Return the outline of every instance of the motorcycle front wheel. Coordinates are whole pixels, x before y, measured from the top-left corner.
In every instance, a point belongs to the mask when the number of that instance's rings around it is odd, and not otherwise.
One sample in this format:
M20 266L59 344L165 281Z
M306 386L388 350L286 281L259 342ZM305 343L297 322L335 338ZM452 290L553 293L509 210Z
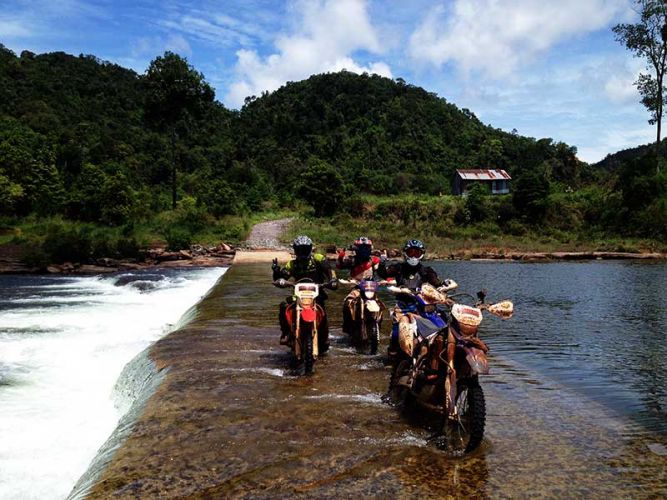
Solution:
M367 338L369 343L370 349L370 355L374 355L377 354L380 333L379 332L379 325L375 319L367 322L366 327Z
M409 388L398 383L401 378L409 374L412 364L411 360L403 358L405 359L400 360L394 368L391 375L388 393L389 399L392 405L401 405L405 408L411 407L412 395Z
M311 323L302 322L302 324L300 333L302 345L302 353L304 365L304 371L306 375L312 374L314 364L313 347L313 327Z
M438 447L455 456L459 456L472 451L480 445L484 435L486 410L484 394L480 385L476 381L470 384L462 386L459 391L456 402L457 417L444 416L441 433L437 443Z

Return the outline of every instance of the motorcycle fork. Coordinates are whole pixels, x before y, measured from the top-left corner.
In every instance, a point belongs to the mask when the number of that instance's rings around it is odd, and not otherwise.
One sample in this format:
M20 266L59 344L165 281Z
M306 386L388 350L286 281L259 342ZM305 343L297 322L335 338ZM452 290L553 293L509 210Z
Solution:
M297 302L296 310L295 345L295 353L297 358L301 359L303 354L302 352L300 339L301 335L301 313L303 309ZM314 305L316 316L315 320L313 322L313 329L312 333L313 337L313 356L315 357L319 356L318 334L317 311L317 306L315 303Z
M456 350L456 340L451 331L451 326L448 331L446 348L441 351L440 357L447 367L447 374L445 380L445 395L444 406L445 414L452 418L456 418L457 416L456 400L457 394L457 373L454 365L454 361ZM443 351L446 356L443 360L442 355Z
M301 348L300 335L301 313L301 308L298 302L295 311L296 315L295 324L295 340L294 344L295 348L295 354L298 359L301 359L302 355Z

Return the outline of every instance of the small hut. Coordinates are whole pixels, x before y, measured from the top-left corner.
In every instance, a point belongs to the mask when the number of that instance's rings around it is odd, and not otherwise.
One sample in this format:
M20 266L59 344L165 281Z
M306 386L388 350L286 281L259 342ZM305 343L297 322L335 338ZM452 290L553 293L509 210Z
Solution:
M499 169L492 170L478 169L460 169L456 171L453 186L453 194L458 195L464 195L473 184L478 183L490 184L491 194L508 194L510 191L509 183L512 179L505 170Z

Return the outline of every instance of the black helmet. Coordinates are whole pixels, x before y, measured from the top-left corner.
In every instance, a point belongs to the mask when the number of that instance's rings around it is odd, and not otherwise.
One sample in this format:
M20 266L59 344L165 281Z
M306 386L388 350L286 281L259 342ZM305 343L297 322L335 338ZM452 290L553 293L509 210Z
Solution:
M295 238L292 243L292 247L294 251L295 255L297 259L307 259L312 255L313 242L309 237L304 235L300 235Z
M404 258L408 265L413 266L417 266L425 254L426 247L422 241L416 239L412 239L407 241L403 249L403 254Z
M370 258L373 246L372 240L365 236L361 236L356 239L354 243L355 253L358 259L366 259Z

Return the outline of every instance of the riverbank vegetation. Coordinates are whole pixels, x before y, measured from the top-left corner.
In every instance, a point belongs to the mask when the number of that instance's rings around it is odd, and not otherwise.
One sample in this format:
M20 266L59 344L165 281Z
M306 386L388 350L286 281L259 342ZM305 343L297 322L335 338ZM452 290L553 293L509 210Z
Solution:
M345 72L317 75L300 82L290 82L274 93L248 97L241 111L229 110L215 100L210 84L185 59L168 52L154 60L144 76L88 55L13 53L0 45L0 242L23 246L26 259L39 262L94 258L103 254L131 256L141 247L157 243L179 249L193 243L240 242L256 220L300 213L298 232L311 232L319 242L344 244L358 233L367 233L393 246L409 235L422 237L444 251L474 244L530 250L620 249L649 250L664 248L667 237L667 180L663 157L627 155L617 161L589 165L577 159L575 147L548 138L536 139L484 125L474 114L405 81ZM464 198L450 195L454 172L462 168L503 168L512 175L511 195L495 196L477 187Z
M348 209L326 219L305 215L292 224L288 238L301 233L309 234L314 240L320 242L320 251L334 245L339 248L347 247L361 233L372 237L377 249L400 249L407 238L418 238L426 241L430 256L465 258L476 256L540 252L654 252L667 253L667 242L661 239L618 234L612 236L606 225L606 218L613 219L615 214L604 214L597 205L599 193L553 194L544 215L544 225L538 226L515 216L511 195L499 196L482 196L475 202L473 195L466 198L451 196L419 196L415 195L384 197L374 196L358 197ZM597 224L592 223L593 216L599 219Z

